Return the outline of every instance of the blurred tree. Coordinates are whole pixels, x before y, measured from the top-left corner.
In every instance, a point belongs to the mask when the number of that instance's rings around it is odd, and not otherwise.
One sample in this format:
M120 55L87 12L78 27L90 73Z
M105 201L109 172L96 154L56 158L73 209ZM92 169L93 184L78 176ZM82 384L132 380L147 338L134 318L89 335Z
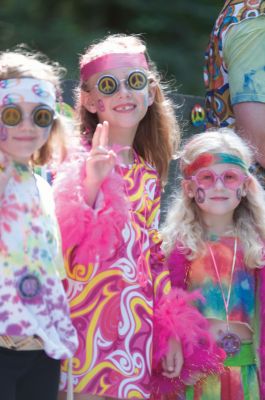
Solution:
M9 48L19 43L25 43L35 49L42 51L54 60L57 60L68 69L67 79L78 79L78 56L90 42L107 34L120 32L129 33L141 33L147 42L151 57L165 74L167 79L175 79L179 92L200 95L204 93L202 76L203 60L203 53L207 43L209 35L218 12L223 4L223 0L192 0L188 1L182 0L128 0L56 0L2 0L2 5L0 11L0 50Z

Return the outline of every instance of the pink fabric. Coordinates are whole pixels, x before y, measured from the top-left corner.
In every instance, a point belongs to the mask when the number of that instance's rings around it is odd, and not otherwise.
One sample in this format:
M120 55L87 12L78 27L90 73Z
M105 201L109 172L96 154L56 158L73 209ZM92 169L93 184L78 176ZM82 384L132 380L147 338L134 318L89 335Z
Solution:
M73 251L66 249L65 265L67 274L65 287L70 305L72 321L78 332L79 345L73 363L74 391L78 393L117 398L148 398L150 394L150 382L152 358L153 313L154 299L160 297L164 288L169 286L169 276L162 261L163 257L160 250L157 232L159 218L160 190L158 174L153 167L136 154L133 165L117 167L124 184L120 194L129 200L131 218L119 232L121 238L112 256L90 264L88 258L82 263L74 263L79 250L78 244ZM67 207L68 197L72 198L72 189L81 184L78 170L82 170L83 160L87 156L81 156L81 167L76 160L70 165L67 173L72 184L68 184L69 195L62 199L60 207ZM138 277L138 263L140 254L146 260L145 266L148 279L146 285L140 285ZM67 366L62 364L62 391L67 389ZM120 202L115 206L118 193L109 198L109 209L116 208L120 211ZM78 189L80 200L74 195L76 209L83 207L82 187ZM87 241L87 245L95 246L92 232L87 228L85 232L91 237ZM75 219L72 219L72 243L79 229L75 225ZM62 183L59 170L56 185ZM65 228L64 234L71 235ZM100 204L103 213L107 212ZM65 210L64 216L70 218ZM88 256L91 249L87 248ZM112 224L117 224L114 218ZM71 207L73 214L75 207ZM78 242L82 245L79 237ZM100 198L98 203L102 203Z
M188 271L189 266L189 262L186 257L185 255L184 248L181 252L178 246L177 245L173 251L172 251L167 260L167 264L170 274L171 281L172 287L183 288L181 289L186 289L186 279Z
M104 55L93 60L81 66L81 78L83 81L88 79L93 75L97 73L103 72L110 69L126 67L139 68L141 67L148 70L148 64L145 55L142 53L115 53L111 54Z
M265 267L263 267L258 273L260 276L260 325L261 323L260 344L259 352L260 360L260 369L261 391L261 399L264 400L265 398Z
M153 393L163 392L164 394L172 392L178 388L182 387L185 382L188 382L190 377L197 373L205 374L221 372L223 368L223 361L226 356L225 352L216 345L214 339L208 332L208 322L192 304L192 302L199 299L204 301L198 290L192 293L188 293L181 289L172 289L169 295L163 297L155 308L154 321L154 353L153 357L154 377L152 381ZM184 360L184 364L179 378L173 380L161 376L161 370L160 361L166 355L168 347L168 341L170 337L173 337L181 342Z
M259 293L257 293L257 300L259 305L260 313L257 318L260 331L255 335L259 341L257 345L258 354L260 362L259 375L260 379L261 399L265 400L265 267L261 269L256 269L257 276L257 280L259 283ZM167 261L168 266L171 278L172 286L186 288L186 281L190 263L186 258L184 252L180 253L179 246L177 246L172 252ZM180 387L180 382L175 382L173 381L169 384L168 380L162 378L159 388L160 392L169 393L167 392L175 393Z
M72 262L75 264L86 264L89 262L94 262L98 256L102 260L111 257L114 251L121 239L121 232L128 218L128 207L123 195L123 183L121 179L117 174L113 174L103 182L102 189L102 203L100 209L93 209L87 205L84 198L85 194L85 190L83 186L83 181L85 177L85 155L79 155L79 159L71 160L63 164L54 181L54 192L57 216L61 230L63 250L64 254L69 250L73 251L72 256Z

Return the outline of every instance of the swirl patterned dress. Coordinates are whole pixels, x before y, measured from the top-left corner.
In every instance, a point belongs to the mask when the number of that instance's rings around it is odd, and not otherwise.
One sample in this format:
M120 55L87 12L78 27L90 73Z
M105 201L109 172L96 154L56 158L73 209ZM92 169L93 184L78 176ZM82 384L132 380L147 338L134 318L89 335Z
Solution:
M156 171L136 154L134 164L129 166L119 166L117 172L122 176L124 195L129 201L129 218L122 228L116 227L112 232L113 236L121 234L115 242L115 250L106 258L99 257L93 264L87 255L87 262L79 262L76 256L78 245L73 245L70 249L65 247L65 259L68 278L65 285L70 303L72 321L78 332L79 338L79 347L73 359L73 377L75 392L119 398L150 398L150 382L152 359L153 311L155 301L165 292L170 290L168 271L164 270L157 232L160 203L160 186ZM109 213L104 193L93 211L98 219L98 229L108 230L110 227L100 225L101 216ZM58 172L59 183L55 181L55 199L67 179L68 186L74 188L78 185L74 178L62 178ZM74 215L81 203L65 200L68 215ZM67 385L67 367L65 363L62 373L62 389L65 390ZM63 215L63 207L57 205L58 216L61 229L65 222ZM88 223L87 234L89 238L87 248L93 245L93 233L96 229L90 229ZM72 219L72 224L68 225L67 231L75 229L80 220ZM75 165L71 164L72 170L83 164L79 162ZM64 243L64 227L62 231Z

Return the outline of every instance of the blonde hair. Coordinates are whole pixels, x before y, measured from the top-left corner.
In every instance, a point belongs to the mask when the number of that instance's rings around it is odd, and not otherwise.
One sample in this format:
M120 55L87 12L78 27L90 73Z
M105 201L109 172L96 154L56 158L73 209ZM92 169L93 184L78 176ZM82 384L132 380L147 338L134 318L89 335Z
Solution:
M163 245L164 252L168 255L177 244L186 253L188 258L193 259L205 252L205 233L203 224L200 213L200 209L193 198L189 198L182 188L171 206L164 225L162 229ZM240 203L235 210L233 215L235 231L243 246L246 265L251 268L257 267L263 264L262 259L265 236L265 204L264 192L256 177L249 173L248 174L250 181L246 197L242 197ZM239 136L229 129L221 129L216 131L209 131L195 136L185 145L183 150L180 154L181 159L180 168L183 176L184 169L192 163L197 157L203 153L212 153L225 152L240 157L249 168L253 159L251 149Z
M0 52L0 80L20 78L24 77L47 80L54 84L58 95L60 92L60 82L61 78L65 72L64 68L60 67L58 63L51 63L43 54L27 50L25 45L19 45L13 50ZM64 129L64 125L60 116L55 119L48 140L37 152L32 155L31 160L32 164L37 165L42 165L50 161L55 153L59 153L62 158L64 155L66 150L63 133Z
M160 77L154 64L148 55L145 43L139 36L131 35L115 34L117 35L111 35L96 43L88 47L85 53L80 59L80 68L91 61L106 54L119 53L144 53L146 57L149 67L150 78L156 85L156 92L154 102L149 108L145 116L140 122L134 140L133 147L146 161L155 166L162 180L165 181L167 177L169 164L176 147L178 146L180 134L178 125L176 120L173 102L168 98L166 85L160 82ZM91 133L88 139L90 140L99 121L97 115L89 112L81 103L80 97L81 93L80 88L76 93L76 107L79 118L80 133L84 134L88 129ZM81 90L88 91L87 81L81 82Z

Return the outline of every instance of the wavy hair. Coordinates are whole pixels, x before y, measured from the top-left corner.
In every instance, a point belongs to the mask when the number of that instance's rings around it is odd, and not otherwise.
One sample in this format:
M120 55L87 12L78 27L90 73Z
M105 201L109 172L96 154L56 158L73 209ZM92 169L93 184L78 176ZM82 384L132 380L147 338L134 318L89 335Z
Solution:
M0 80L22 78L30 78L41 79L49 81L55 86L57 97L61 94L60 84L62 76L65 74L65 69L57 63L52 63L46 56L39 52L34 52L26 48L26 45L19 45L14 50L10 50L0 52ZM65 138L63 134L65 127L62 117L58 115L54 122L48 139L42 147L32 155L31 160L32 164L37 165L42 165L52 160L55 153L59 154L63 158L66 152Z
M201 216L200 209L193 198L188 197L182 188L179 192L171 205L165 223L161 229L163 240L163 249L168 256L175 246L178 245L189 259L193 259L206 251L205 240L205 228ZM259 267L264 264L264 257L263 252L265 237L265 194L260 184L254 175L248 172L249 180L248 190L246 196L242 198L233 215L234 225L234 229L242 244L244 251L244 257L246 265L251 268ZM182 180L184 175L184 169L192 163L197 157L203 153L212 153L225 152L240 157L249 168L253 160L253 156L250 146L245 142L235 133L231 130L226 128L214 131L208 131L197 135L187 142L180 154L180 168L182 175Z
M178 146L180 134L173 103L168 94L169 90L166 84L161 82L160 76L157 71L156 67L149 57L144 41L138 35L129 35L118 34L114 35L110 35L98 42L89 46L80 59L80 67L93 60L106 54L121 53L144 53L146 57L149 67L150 80L155 83L156 87L155 99L152 105L148 107L148 110L144 118L140 122L134 140L133 147L144 159L156 168L162 180L165 181L167 177L169 164L176 147ZM81 90L88 91L88 81L82 81L76 92L76 108L79 119L79 126L80 134L90 131L87 140L91 140L97 124L99 121L97 115L89 112L81 103Z

